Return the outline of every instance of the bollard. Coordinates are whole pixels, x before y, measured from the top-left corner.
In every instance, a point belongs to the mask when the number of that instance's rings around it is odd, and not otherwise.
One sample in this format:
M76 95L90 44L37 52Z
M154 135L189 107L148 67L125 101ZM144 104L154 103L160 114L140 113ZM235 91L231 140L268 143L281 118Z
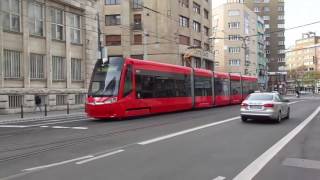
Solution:
M24 118L23 105L21 105L21 118Z
M45 114L46 117L47 115L47 105L46 103L44 108Z
M69 103L67 103L67 114L69 114Z

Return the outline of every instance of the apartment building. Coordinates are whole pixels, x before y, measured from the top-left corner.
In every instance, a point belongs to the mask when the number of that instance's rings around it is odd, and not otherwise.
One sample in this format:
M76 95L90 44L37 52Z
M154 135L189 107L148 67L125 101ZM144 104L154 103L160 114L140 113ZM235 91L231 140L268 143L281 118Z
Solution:
M213 55L210 48L209 38L211 34L211 0L181 0L177 1L165 0L130 0L126 1L114 0L100 0L104 3L102 16L106 20L101 24L103 35L103 45L107 50L109 58L118 57L130 57L145 60L149 60L179 65L183 65L209 69L213 70ZM191 56L190 60L185 61L184 55ZM191 47L199 47L197 48L189 48Z
M303 33L300 39L296 40L295 45L288 49L286 53L286 66L288 73L288 80L292 85L296 85L297 81L301 81L304 75L308 72L320 72L320 36L317 36L315 32L309 32L307 33ZM314 85L314 82L301 84L302 88L308 89L312 91ZM292 86L291 89L295 89Z
M243 4L241 3L226 3L213 9L213 35L214 39L213 45L215 53L216 69L218 71L233 73L238 73L244 75L258 76L261 89L265 89L267 80L266 73L266 60L264 50L265 50L264 39L264 28L263 21L252 11Z
M66 104L70 104L70 108L78 108L83 106L87 89L93 66L96 60L97 44L97 23L96 19L97 11L97 2L94 0L0 0L0 6L1 10L0 39L0 114L13 113L20 111L22 105L25 112L32 111L35 105L34 99L35 95L39 95L42 99L42 103L48 105L48 110L58 110L66 108Z
M242 2L253 11L264 19L264 21L266 32L266 55L268 60L269 90L278 90L284 93L285 91L286 80L285 61L285 35L284 37L285 29L285 21L284 16L285 12L284 7L285 5L284 0L239 0Z

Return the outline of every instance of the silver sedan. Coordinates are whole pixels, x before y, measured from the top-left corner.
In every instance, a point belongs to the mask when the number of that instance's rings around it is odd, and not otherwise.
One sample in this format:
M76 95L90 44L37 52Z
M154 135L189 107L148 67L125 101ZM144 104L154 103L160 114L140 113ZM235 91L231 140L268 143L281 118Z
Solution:
M242 121L246 121L249 119L269 119L274 120L279 123L280 123L282 119L289 119L290 115L290 108L288 104L288 100L283 99L281 95L277 93L252 93L242 102L240 112Z

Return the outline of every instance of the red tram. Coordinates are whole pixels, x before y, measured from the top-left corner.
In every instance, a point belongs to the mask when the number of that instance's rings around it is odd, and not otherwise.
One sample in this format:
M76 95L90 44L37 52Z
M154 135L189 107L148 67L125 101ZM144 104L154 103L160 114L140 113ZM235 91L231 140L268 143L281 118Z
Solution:
M129 58L125 59L119 58L112 58L107 62L98 59L93 72L86 104L86 112L89 117L101 119L108 118L123 118L133 116L138 116L199 108L218 106L241 103L246 96L257 88L257 77L241 76L237 74L233 74L214 72L207 70L160 63L149 61L143 61Z

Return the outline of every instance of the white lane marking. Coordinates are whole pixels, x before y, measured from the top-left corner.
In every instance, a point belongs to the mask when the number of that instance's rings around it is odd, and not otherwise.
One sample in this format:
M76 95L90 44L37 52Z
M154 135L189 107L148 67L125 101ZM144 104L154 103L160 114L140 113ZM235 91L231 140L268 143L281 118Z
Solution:
M72 162L81 160L91 158L95 156L89 155L87 156L85 156L69 160L56 163L46 165L35 167L22 170L23 171L31 171L40 170L46 168L57 166L65 164Z
M0 128L25 128L29 126L19 125L0 125Z
M37 124L31 125L26 126L28 127L35 127L48 125L57 124L66 123L80 121L84 121L84 119L80 119L82 120L78 120L66 121L62 121L49 123Z
M293 104L304 101L305 100L299 100L301 101L296 101L288 103L289 105Z
M48 128L50 126L39 126L42 128Z
M77 165L79 165L90 162L91 161L92 161L106 157L120 153L126 150L121 149L116 151L110 152L105 154L90 158L91 159L87 159L82 161L76 162Z
M310 116L301 123L294 129L281 139L275 144L266 151L250 164L236 176L233 180L249 180L255 177L268 162L286 145L300 132L315 118L320 111L320 105Z
M236 116L238 117L235 117L224 120L217 122L212 123L204 125L189 129L178 132L163 136L148 140L137 143L137 144L141 145L145 145L153 143L164 140L175 137L176 136L182 135L195 131L206 128L218 125L232 121L236 120L240 118L240 116Z
M89 128L87 127L71 127L71 129L81 130L85 130Z
M69 129L71 127L58 126L52 126L52 128L57 129Z
M211 180L222 180L226 179L226 178L222 176L219 176L213 179Z
M297 167L301 168L314 169L320 170L320 161L305 159L292 158L288 158L284 160L282 164L286 166Z

